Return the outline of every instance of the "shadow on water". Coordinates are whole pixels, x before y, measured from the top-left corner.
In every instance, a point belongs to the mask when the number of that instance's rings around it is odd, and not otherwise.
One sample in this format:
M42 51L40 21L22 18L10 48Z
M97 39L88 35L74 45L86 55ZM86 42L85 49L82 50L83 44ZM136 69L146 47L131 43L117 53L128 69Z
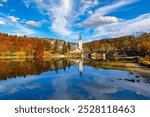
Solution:
M58 99L56 100L63 99L75 99L73 100L82 99L90 99L88 100L97 99L150 99L150 90L149 92L150 84L149 79L145 78L140 75L136 73L132 72L126 68L126 62L124 61L118 62L120 61L84 61L80 59L69 59L71 60L63 59L50 60L38 59L23 59L25 60L19 59L0 59L0 99L13 99L17 100L24 99L26 100L31 99Z

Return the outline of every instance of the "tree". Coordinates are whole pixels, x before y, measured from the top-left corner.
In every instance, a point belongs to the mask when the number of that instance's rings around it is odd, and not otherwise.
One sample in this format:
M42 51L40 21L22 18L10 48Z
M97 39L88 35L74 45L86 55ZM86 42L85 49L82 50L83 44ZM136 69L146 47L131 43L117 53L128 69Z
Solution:
M54 46L53 51L55 52L53 53L58 53L59 46L58 45L58 40L56 40Z
M45 51L49 51L51 48L51 46L49 42L47 41L45 41L44 46L45 47Z
M15 50L15 48L13 46L10 50L10 56L14 56Z
M145 56L146 55L150 55L150 42L145 42L141 44L140 47L141 52L143 52Z
M62 48L62 52L65 53L67 52L67 46L65 41Z
M35 50L34 55L35 58L43 58L44 56L44 44L42 42L38 42L38 43Z
M69 42L67 46L69 53L71 49L71 46Z

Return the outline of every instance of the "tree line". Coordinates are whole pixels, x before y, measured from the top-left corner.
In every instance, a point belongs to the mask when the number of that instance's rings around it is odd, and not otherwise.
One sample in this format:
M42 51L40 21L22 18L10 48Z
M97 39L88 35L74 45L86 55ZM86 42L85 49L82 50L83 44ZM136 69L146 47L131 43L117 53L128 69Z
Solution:
M5 33L0 33L0 56L32 56L40 57L44 56L44 52L47 51L50 53L54 54L57 53L65 53L69 51L70 51L70 44L64 41L55 39L49 39L32 37L22 36L13 35L9 35Z
M85 52L95 51L102 50L127 50L138 51L142 56L146 56L146 55L150 56L150 34L146 33L143 34L137 37L133 36L125 36L117 38L111 38L100 40L98 40L90 42L84 44L83 47Z

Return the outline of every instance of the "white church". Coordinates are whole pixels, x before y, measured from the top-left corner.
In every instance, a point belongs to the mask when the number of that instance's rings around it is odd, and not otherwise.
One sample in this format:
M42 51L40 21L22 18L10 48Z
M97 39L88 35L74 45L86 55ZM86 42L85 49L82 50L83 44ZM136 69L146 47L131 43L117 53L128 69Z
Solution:
M82 38L80 34L79 38L78 45L76 45L72 46L71 51L72 52L83 52L82 42Z

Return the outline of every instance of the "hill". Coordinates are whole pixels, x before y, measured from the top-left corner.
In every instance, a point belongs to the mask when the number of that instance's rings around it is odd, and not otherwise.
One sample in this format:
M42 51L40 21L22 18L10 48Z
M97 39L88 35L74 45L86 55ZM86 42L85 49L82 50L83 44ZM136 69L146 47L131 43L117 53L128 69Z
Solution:
M98 40L90 42L84 44L83 47L85 52L95 51L102 50L127 50L138 51L142 56L146 56L146 55L150 56L150 34L145 33L139 36L140 37L131 36L127 36L116 38L111 38L100 40Z
M13 57L15 56L17 57L34 56L36 50L42 53L43 50L43 55L42 56L46 53L51 54L57 53L61 53L63 51L63 47L64 45L66 49L68 45L68 43L63 40L56 39L50 38L36 38L23 36L11 35L0 33L0 56L3 57L9 56ZM39 54L38 52L37 56ZM41 49L42 51L40 51Z

